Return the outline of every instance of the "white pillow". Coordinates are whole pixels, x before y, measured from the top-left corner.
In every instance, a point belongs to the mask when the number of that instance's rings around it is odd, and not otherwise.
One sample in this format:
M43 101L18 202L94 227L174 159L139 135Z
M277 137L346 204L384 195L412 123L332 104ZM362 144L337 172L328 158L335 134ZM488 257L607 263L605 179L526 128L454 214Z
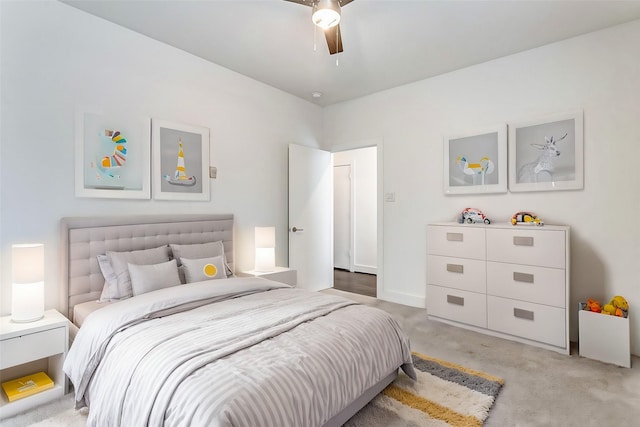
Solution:
M106 253L117 278L117 284L116 289L110 289L111 301L127 298L133 296L131 281L128 268L128 263L139 265L146 265L162 263L170 260L169 255L169 249L167 245L156 248L126 252L120 252L108 251Z
M184 266L184 271L186 283L192 283L206 280L226 278L226 272L224 262L222 256L215 256L215 257L196 259L181 258L182 265Z
M174 259L178 260L178 266L181 266L181 258L194 259L198 259L217 256L224 254L224 246L222 241L215 241L215 242L188 244L169 244Z
M194 259L199 259L219 256L223 256L223 262L226 268L226 275L231 275L232 272L226 261L225 250L224 245L222 241L216 241L207 243L185 244L180 245L176 244L169 244L172 252L173 258L178 260L178 266L181 266L181 258Z
M112 295L112 290L117 289L117 277L110 262L109 261L107 255L98 255L97 260L101 271L105 281L101 295L98 302L109 302L113 300Z
M178 274L177 261L172 260L164 263L145 265L139 265L128 263L128 269L131 280L132 290L134 296L160 289L180 285L180 279Z

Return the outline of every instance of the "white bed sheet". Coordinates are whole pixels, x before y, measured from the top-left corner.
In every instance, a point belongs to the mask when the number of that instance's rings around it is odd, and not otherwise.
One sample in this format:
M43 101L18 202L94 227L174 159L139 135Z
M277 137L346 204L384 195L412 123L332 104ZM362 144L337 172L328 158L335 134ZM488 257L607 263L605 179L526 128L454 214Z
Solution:
M84 303L76 304L73 309L73 322L77 327L81 327L84 322L89 315L98 310L112 304L112 302L99 302L96 300L87 302Z

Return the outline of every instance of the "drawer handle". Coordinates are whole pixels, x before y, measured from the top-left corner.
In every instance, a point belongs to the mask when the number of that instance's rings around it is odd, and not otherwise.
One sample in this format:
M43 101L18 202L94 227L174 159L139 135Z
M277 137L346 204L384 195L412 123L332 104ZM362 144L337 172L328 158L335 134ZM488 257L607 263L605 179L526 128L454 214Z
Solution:
M463 265L455 264L448 264L447 263L446 268L448 272L459 273L464 273L464 267Z
M513 238L513 244L517 246L534 246L534 239L533 237L515 236Z
M447 302L451 304L462 306L464 306L464 298L451 295L447 295Z
M520 318L522 319L534 321L534 312L517 308L514 308L514 317Z
M447 234L446 236L448 241L455 241L462 242L463 240L463 233L453 233L447 232Z
M523 273L519 272L513 272L513 280L518 282L533 283L534 283L534 274Z

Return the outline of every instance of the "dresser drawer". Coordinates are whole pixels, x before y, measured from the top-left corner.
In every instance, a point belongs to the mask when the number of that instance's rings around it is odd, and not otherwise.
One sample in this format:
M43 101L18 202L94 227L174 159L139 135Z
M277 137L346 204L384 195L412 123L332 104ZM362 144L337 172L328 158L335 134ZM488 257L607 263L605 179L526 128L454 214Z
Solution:
M482 294L432 285L427 285L427 315L434 316L479 327L486 328L486 295Z
M515 227L511 229L487 229L487 261L494 261L557 268L565 268L565 232L560 230L545 230L540 228L528 229Z
M482 293L486 293L486 264L484 261L471 259L447 257L435 255L429 255L427 259L427 269L428 284L449 287L464 290Z
M525 338L563 348L566 348L566 329L565 324L566 314L564 309L492 296L487 296L488 328L492 330Z
M61 327L34 333L31 333L16 337L0 341L0 369L3 369L65 352L65 327Z
M491 295L548 305L565 309L566 303L565 270L533 266L487 262L487 293Z
M443 226L429 225L427 232L428 254L474 259L484 260L486 252L485 241L485 232L484 228L470 227L462 225L460 226Z

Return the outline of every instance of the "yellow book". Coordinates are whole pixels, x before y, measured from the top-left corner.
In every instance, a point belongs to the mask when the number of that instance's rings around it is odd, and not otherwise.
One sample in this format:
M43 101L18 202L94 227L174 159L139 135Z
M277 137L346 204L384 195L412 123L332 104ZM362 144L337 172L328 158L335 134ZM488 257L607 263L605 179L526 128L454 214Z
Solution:
M2 387L6 394L10 402L29 396L54 387L54 383L45 372L39 372L34 374L22 377L14 380L3 382Z

